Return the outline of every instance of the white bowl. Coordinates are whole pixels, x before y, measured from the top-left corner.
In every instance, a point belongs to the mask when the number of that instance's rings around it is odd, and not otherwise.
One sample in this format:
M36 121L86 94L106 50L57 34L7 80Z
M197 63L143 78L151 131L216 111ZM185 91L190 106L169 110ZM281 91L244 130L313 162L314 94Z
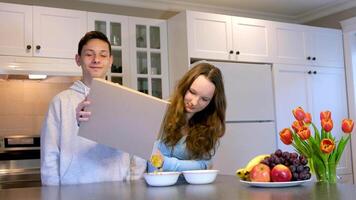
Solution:
M144 173L144 178L147 184L153 186L167 186L174 185L177 181L178 178L180 174L180 172L158 172L156 173Z
M219 171L217 170L191 170L189 171L184 171L182 172L187 182L191 184L206 184L211 183L215 180L217 175Z

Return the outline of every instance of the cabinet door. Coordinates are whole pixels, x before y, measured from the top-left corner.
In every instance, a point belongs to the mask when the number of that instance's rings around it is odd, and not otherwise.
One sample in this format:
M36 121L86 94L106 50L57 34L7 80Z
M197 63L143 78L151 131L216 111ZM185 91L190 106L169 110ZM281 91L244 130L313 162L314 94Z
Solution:
M257 155L262 154L269 154L275 151L276 147L275 140L275 124L272 122L263 122L259 123L226 123L226 131L225 135L221 139L220 144L217 150L216 154L213 159L213 168L220 170L219 174L234 175L237 169L243 167L247 164L250 159Z
M0 54L3 55L28 56L32 56L32 6L20 5L0 3L0 36Z
M276 104L277 132L287 127L290 127L292 122L295 120L291 112L295 107L300 106L311 113L316 126L320 129L320 121L319 117L321 111L328 110L332 112L332 117L334 125L332 133L336 138L340 138L343 134L341 131L341 120L348 117L346 93L345 76L343 69L331 68L296 66L290 66L274 65L275 88ZM338 168L338 173L346 174L351 172L351 161L350 144L348 144L340 161ZM277 135L278 147L284 150L292 151L294 149L290 146L284 145L279 139L279 135Z
M262 20L253 19L238 17L232 17L232 32L233 48L236 60L240 61L263 62L272 62L272 34L271 36L273 30L270 22Z
M223 74L225 91L227 103L226 121L263 121L274 120L274 108L272 74L270 65L260 64L227 63L219 62L213 62L213 64L219 68Z
M293 151L293 147L289 145L288 146L282 143L279 138L279 132L284 128L290 127L293 121L295 120L292 114L292 109L298 106L302 107L306 110L311 110L308 100L308 81L307 70L304 66L278 65L273 65L274 86L275 94L276 116L276 125L277 129L276 136L278 148L289 151Z
M319 117L321 111L329 110L332 114L333 124L333 128L332 133L334 137L335 135L337 142L344 134L341 129L341 123L344 118L348 118L347 99L346 90L345 73L343 69L331 68L324 69L315 67L311 68L313 72L310 76L310 98L310 102L315 123L320 129L320 122ZM338 173L346 174L347 173L351 173L351 161L350 142L345 149L342 158L339 163L338 169Z
M343 67L343 49L342 32L339 30L319 29L315 29L317 30L310 31L311 37L312 38L310 42L312 45L312 59L313 65L320 66L336 67L338 66Z
M167 38L167 25L165 20L160 20L129 17L129 32L132 37L130 40L130 54L131 76L131 86L139 91L146 93L159 98L168 98L168 92L169 88L168 79L168 61Z
M231 16L222 15L205 13L195 12L188 12L187 16L188 48L188 55L193 58L213 59L222 60L228 60L233 58L234 54L229 52L233 50L232 46Z
M276 26L276 59L275 57L277 63L296 64L305 64L308 62L307 58L309 53L307 47L307 33L305 30L305 28L300 26L282 23L277 23Z
M130 86L130 78L129 55L129 46L128 23L128 17L126 16L115 15L89 12L88 15L88 31L96 30L106 34L111 44L112 50L113 60L113 64L107 75L107 79L110 81L121 84L121 85Z
M85 33L87 29L87 17L86 12L80 11L61 9L44 7L34 6L33 9L33 17L34 21L33 32L33 55L36 56L47 57L70 58L74 58L75 54L77 53L78 43L81 38Z

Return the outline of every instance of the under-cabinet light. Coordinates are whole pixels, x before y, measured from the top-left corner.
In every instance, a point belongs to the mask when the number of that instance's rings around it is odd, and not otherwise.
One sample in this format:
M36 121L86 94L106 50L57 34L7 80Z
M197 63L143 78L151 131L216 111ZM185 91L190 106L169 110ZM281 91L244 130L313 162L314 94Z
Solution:
M46 79L47 77L47 75L33 74L29 74L28 77L29 75L29 79L37 79L35 80L42 79Z

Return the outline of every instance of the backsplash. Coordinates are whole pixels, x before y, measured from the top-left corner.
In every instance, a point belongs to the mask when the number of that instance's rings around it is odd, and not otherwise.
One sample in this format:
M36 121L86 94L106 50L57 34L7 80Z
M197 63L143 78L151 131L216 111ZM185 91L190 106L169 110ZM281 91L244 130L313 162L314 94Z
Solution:
M0 79L0 136L17 134L26 135L39 135L44 118L46 115L48 110L48 106L53 97L60 92L68 88L74 81L80 79L77 77L50 77L44 80L14 79Z

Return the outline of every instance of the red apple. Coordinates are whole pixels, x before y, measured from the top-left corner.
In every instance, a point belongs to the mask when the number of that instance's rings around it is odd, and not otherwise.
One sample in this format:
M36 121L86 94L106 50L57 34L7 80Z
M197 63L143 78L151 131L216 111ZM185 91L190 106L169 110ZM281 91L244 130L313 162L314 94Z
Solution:
M291 181L292 177L292 174L289 168L282 164L277 164L271 171L271 178L272 182L284 182Z
M269 166L268 166L264 164L260 163L255 166L254 166L250 172L250 180L254 182L270 182L270 170Z

